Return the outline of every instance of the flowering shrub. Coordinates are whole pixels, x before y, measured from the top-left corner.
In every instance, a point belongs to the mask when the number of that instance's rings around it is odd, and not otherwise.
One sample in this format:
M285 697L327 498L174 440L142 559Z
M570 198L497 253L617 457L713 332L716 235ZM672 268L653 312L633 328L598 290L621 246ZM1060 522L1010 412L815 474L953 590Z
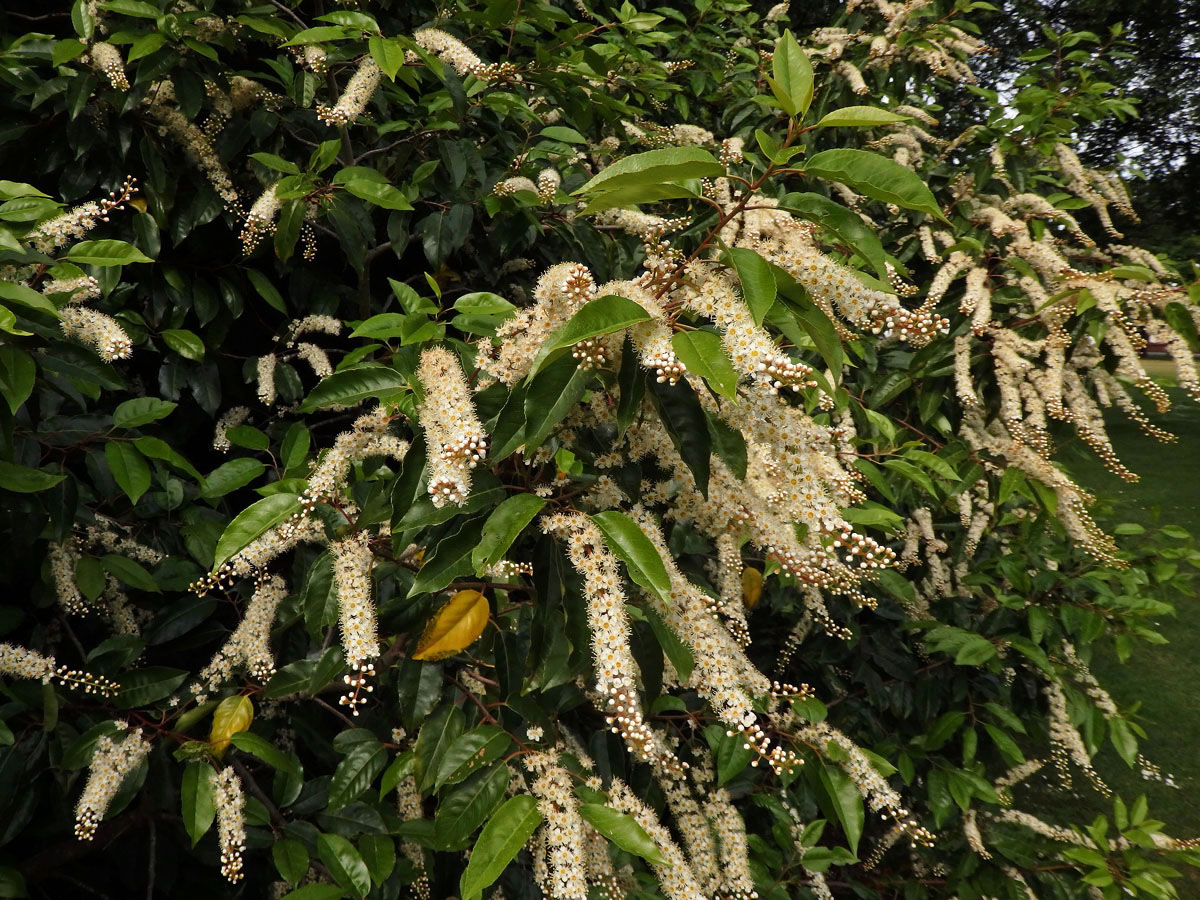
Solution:
M1132 417L1155 440L1169 399L1140 362L1147 340L1167 345L1185 391L1198 395L1196 294L1171 261L1118 241L1133 211L1119 176L1083 167L1071 146L1074 123L1133 112L1102 76L1111 44L1087 33L1055 36L1004 97L972 76L971 58L987 50L966 1L851 2L818 27L730 0L648 9L613 2L371 3L77 0L69 17L8 21L61 30L3 33L0 330L6 604L0 611L0 896L131 890L166 896L692 898L1172 897L1177 865L1197 861L1191 840L1167 836L1142 799L1114 797L1092 762L1107 739L1127 765L1155 770L1141 731L1089 672L1092 647L1111 638L1125 658L1187 581L1177 566L1147 567L1152 556L1200 563L1182 529L1130 546L1091 517L1089 495L1054 458L1078 436L1116 476L1134 481L1105 436L1105 409ZM1098 818L1080 822L1027 780L1049 759L1064 784L1080 773Z

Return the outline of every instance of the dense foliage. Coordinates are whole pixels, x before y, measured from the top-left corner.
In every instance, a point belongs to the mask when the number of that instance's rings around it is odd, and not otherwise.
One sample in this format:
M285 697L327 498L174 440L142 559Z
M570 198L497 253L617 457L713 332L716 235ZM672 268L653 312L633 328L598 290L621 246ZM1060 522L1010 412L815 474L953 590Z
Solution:
M1197 303L1173 262L1121 242L1121 221L1134 215L1120 179L1082 165L1071 146L1078 123L1129 118L1134 108L1103 78L1111 40L1058 34L1005 95L975 81L977 3L854 1L818 26L728 0L674 6L505 0L448 7L394 0L331 9L319 0L77 0L70 14L9 18L31 30L0 34L0 388L5 602L0 623L0 896L341 897L995 898L1168 897L1194 843L1168 837L1140 798L1115 798L1090 761L1105 747L1154 776L1139 728L1090 675L1093 646L1134 654L1200 557L1181 528L1133 545L1089 517L1090 498L1052 458L1077 439L1128 480L1104 432L1105 409L1134 418L1154 440L1168 399L1138 359L1147 339L1167 346L1184 388L1196 396ZM1064 804L1037 772L1045 760L1084 795Z

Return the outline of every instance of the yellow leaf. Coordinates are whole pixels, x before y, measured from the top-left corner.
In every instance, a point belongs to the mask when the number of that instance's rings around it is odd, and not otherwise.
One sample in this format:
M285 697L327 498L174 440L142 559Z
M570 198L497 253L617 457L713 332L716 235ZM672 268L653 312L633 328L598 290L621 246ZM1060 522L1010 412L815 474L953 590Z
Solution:
M224 698L214 712L210 740L213 751L218 757L223 757L229 746L231 737L235 734L248 730L254 718L254 707L249 697L240 695Z
M463 590L454 594L429 623L421 637L412 659L434 661L448 657L464 649L479 637L488 621L490 611L488 601L479 591Z
M763 580L761 571L747 566L742 572L742 587L743 599L746 607L752 609L757 605L761 597Z
M133 197L128 201L129 205L135 208L141 213L145 213L147 209L147 204L144 198L140 197Z

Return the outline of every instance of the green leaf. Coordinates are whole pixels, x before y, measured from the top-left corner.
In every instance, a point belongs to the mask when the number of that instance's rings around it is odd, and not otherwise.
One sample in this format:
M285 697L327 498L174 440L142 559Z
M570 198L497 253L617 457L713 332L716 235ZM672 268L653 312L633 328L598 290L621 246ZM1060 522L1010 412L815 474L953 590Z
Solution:
M87 51L87 45L78 39L66 38L56 42L52 51L51 64L56 67L79 57Z
M333 811L346 806L364 794L375 779L387 765L388 752L386 746L372 739L355 744L336 768L330 783L328 807Z
M544 820L532 795L518 795L505 802L484 827L474 847L466 869L460 879L460 893L463 900L479 900L484 890L492 885Z
M0 389L10 410L14 414L20 409L32 393L36 378L37 367L34 358L28 353L10 345L0 346Z
M159 32L152 32L139 36L133 43L127 55L126 62L130 63L138 59L153 53L166 44L166 36Z
M649 321L652 317L645 309L632 300L616 295L608 295L588 301L573 315L571 319L549 336L542 345L532 365L528 378L532 380L556 352L572 346L582 340L619 331L636 323Z
M756 251L744 248L732 248L729 253L742 287L743 296L757 325L761 325L766 314L775 301L777 289L776 282L769 263Z
M1164 316L1172 329L1185 339L1191 352L1200 354L1200 336L1197 332L1195 321L1185 306L1178 302L1167 303L1163 310Z
M790 30L785 31L776 44L772 61L772 77L769 81L773 93L786 113L791 117L804 117L812 101L814 86L814 74L811 64Z
M974 635L962 644L956 653L955 660L955 665L966 665L979 666L995 656L997 651L995 645L982 636Z
M403 211L414 209L405 195L393 185L364 180L351 180L344 185L346 190L353 195L382 208Z
M283 173L293 175L297 175L301 174L300 168L294 163L275 154L264 152L249 153L249 157L257 161L264 166L270 169Z
M671 581L659 552L637 523L619 511L611 510L590 517L601 531L610 550L625 563L631 579L637 584L654 592L663 602L669 602L672 588Z
M106 571L125 585L137 589L155 593L159 593L160 589L152 576L140 563L117 554L106 554L100 558Z
M1138 753L1138 743L1127 721L1117 716L1108 719L1110 740L1117 752L1130 768L1134 766Z
M704 411L693 388L685 380L673 385L658 383L656 379L647 379L651 397L662 421L678 453L693 475L697 489L707 498L710 473L711 448L708 433L708 426Z
M309 869L310 859L308 852L300 842L292 839L278 839L272 846L272 854L276 867L282 878L290 884L297 884L305 875Z
M846 207L817 193L788 193L780 201L779 208L795 212L816 223L829 232L836 241L846 244L868 262L881 280L888 280L887 257L879 238L873 230L865 224L859 215Z
M202 476L185 458L159 437L144 435L134 440L134 445L145 457L161 460L186 473L198 481L202 481Z
M608 209L633 207L640 204L657 202L670 199L699 197L698 189L690 186L669 183L667 184L642 184L624 187L614 190L608 190L595 194L582 211L581 215L591 215ZM689 184L698 185L698 181Z
M371 879L376 884L382 884L395 868L396 854L394 839L388 835L373 835L369 834L359 838L358 845L361 855L368 868Z
M56 307L45 295L26 286L0 280L0 299L8 300L45 313L57 319L61 317Z
M476 772L453 790L447 793L439 806L434 822L434 832L439 844L455 849L464 848L471 834L475 832L502 800L511 778L511 772L508 766L502 763Z
M802 165L806 175L839 182L872 198L905 208L927 213L935 218L946 221L931 191L916 173L891 159L871 152L846 148L838 148L817 153Z
M153 262L153 260L132 244L122 241L110 240L83 241L73 245L62 258L81 265L87 264L105 267L137 263Z
M576 195L650 185L657 185L680 180L719 176L725 173L724 167L708 152L698 147L682 147L658 149L628 156L607 167L584 185L572 193Z
M154 5L143 0L107 0L99 5L105 10L133 17L152 19L157 19L161 11Z
M130 443L111 441L105 444L104 453L110 472L117 484L135 506L151 484L151 472L143 455Z
M533 494L524 493L511 496L494 509L484 524L478 544L471 550L471 563L477 575L482 575L502 558L514 541L545 505L545 500Z
M246 425L239 425L228 428L225 434L226 438L232 445L256 451L263 451L269 447L270 439L266 433L255 427Z
M164 667L146 667L121 674L120 689L114 702L118 708L126 709L143 707L168 696L179 687L188 676L188 671Z
M397 73L404 64L405 56L405 47L394 39L373 34L368 41L368 50L380 69L389 79L394 80Z
M299 496L289 493L283 493L269 496L257 501L237 515L226 527L217 544L213 568L219 568L229 559L269 529L283 522L300 510Z
M460 530L442 539L420 569L410 588L408 597L439 591L455 579L471 572L471 552L478 542L482 523L477 519L462 526Z
M203 359L205 352L205 346L201 338L191 331L184 329L167 329L160 333L165 343L177 353L187 359L197 361Z
M462 710L457 707L442 707L423 723L413 748L415 757L418 786L422 792L431 789L435 781L441 758L463 731L465 718Z
M813 127L864 127L891 124L908 120L912 117L897 114L883 109L865 106L849 106L829 112Z
M821 763L818 770L820 780L828 797L834 816L841 824L851 851L856 856L865 821L865 817L862 798L853 780L840 769Z
M499 757L510 747L511 740L507 733L493 725L482 725L459 736L442 756L437 768L434 789L438 790L445 784L453 784L461 781Z
M190 763L185 766L182 778L181 797L182 818L193 848L211 826L215 816L214 794L212 781L213 771L212 767L206 763Z
M408 390L408 384L404 377L396 370L377 365L364 365L334 373L323 380L314 388L300 406L300 412L310 412L333 405L351 406L374 397L383 398L392 397L400 392Z
M266 467L261 461L245 457L241 457L230 460L213 470L205 479L200 495L203 499L214 499L225 495L252 482L262 475Z
M247 269L246 274L259 296L273 308L282 313L287 313L286 305L279 291L271 281L261 272L255 269Z
M682 682L686 682L694 669L695 660L691 649L667 624L656 610L648 607L644 612L647 620L666 656L671 662Z
M527 454L531 454L542 445L556 425L562 420L581 397L594 373L578 368L576 361L567 355L548 365L531 383L525 396L523 407L525 416L524 442Z
M350 334L350 338L363 338L389 340L401 336L405 329L405 322L408 318L408 314L398 313L382 313L371 317L361 323Z
M371 884L369 871L358 851L350 841L340 835L323 833L317 837L317 845L320 858L339 885L348 890L357 898L363 898L370 890Z
M581 816L597 831L622 849L640 857L657 866L670 866L669 862L663 855L650 836L633 817L603 804L593 803L581 803L579 809Z
M280 771L299 776L301 770L297 761L280 750L260 735L250 731L240 731L231 736L230 741L239 751L249 754Z
M806 298L805 303L788 305L790 310L804 330L810 337L833 376L835 382L839 381L844 363L844 354L841 342L833 324L825 313Z
M490 292L473 292L459 297L452 307L463 314L472 315L510 317L518 308L501 296Z
M178 404L150 397L132 399L120 403L113 412L113 422L116 427L127 428L135 428L166 417L176 408Z
M723 349L720 336L712 332L701 330L674 333L671 340L673 350L688 371L701 376L719 394L731 400L736 399L738 378L730 360Z
M0 460L0 489L21 493L33 493L47 490L65 479L66 475L55 475L36 469Z

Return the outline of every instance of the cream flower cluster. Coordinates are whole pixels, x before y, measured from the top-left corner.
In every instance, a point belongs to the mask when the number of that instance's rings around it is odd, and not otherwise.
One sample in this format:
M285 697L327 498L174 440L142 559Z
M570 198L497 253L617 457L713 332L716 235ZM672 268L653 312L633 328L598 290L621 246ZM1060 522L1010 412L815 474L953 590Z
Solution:
M65 336L91 346L101 358L107 362L129 358L132 354L132 341L116 320L104 313L86 307L68 306L60 311L62 330Z
M870 809L885 818L892 818L898 825L903 826L912 841L929 845L933 844L933 834L915 821L899 795L878 772L861 749L843 733L826 722L803 725L796 734L811 745L823 747L831 743L836 744L846 757L845 761L839 763L854 783Z
M333 336L340 335L344 327L342 321L332 316L326 315L313 314L291 321L288 330L288 347L294 347L299 336L306 334L318 333Z
M0 643L0 675L23 679L39 680L46 685L57 679L67 687L82 689L85 694L97 694L101 696L113 696L119 687L107 678L57 665L54 657L50 657L20 646L9 643Z
M108 42L94 42L89 49L89 54L92 66L107 77L112 87L117 90L126 91L131 87L124 68L124 62L118 49Z
M595 279L587 268L577 263L566 262L552 266L539 279L533 293L534 305L520 311L501 325L497 331L498 345L485 338L476 345L478 350L477 363L483 372L508 385L514 384L527 375L538 352L549 336L567 321L583 304L597 296Z
M409 774L398 781L396 786L397 798L397 810L403 820L407 822L425 818L420 794L417 789L414 777ZM431 895L430 884L426 868L425 854L421 846L410 840L404 839L400 841L400 850L412 864L419 875L413 883L413 889L420 900L430 900Z
M245 799L240 778L232 767L225 767L214 777L213 796L218 828L218 840L221 853L221 870L224 877L233 884L243 879L243 855L246 843L244 806Z
M279 182L277 181L266 188L254 203L246 217L240 237L244 253L248 255L254 251L263 238L274 232L276 223L283 201L278 197L277 190Z
M269 646L270 635L278 607L287 594L286 582L278 576L270 576L259 582L247 607L241 622L223 646L200 674L201 683L193 689L195 693L215 690L231 678L234 666L244 666L253 677L265 682L275 673L274 659Z
M197 167L207 178L228 209L235 212L241 209L240 199L229 173L208 136L179 110L170 104L175 102L174 86L168 80L153 86L145 99L147 116L157 124L160 133L177 143L191 163Z
M317 113L318 119L329 126L343 126L353 121L364 113L378 87L382 72L372 56L368 55L362 58L354 74L347 84L338 101L332 108L318 104Z
M372 670L370 660L378 656L379 650L378 626L375 607L371 597L371 571L375 557L368 543L368 533L362 530L351 537L330 545L334 583L337 595L342 643L346 661L355 672Z
M531 775L530 787L545 822L542 831L548 866L547 895L554 900L586 900L588 893L584 849L585 824L579 812L579 804L574 794L571 774L559 764L557 751L527 753L523 758L523 763Z
M1081 736L1072 723L1068 712L1065 694L1057 683L1049 681L1042 688L1048 702L1050 739L1052 746L1052 757L1064 786L1068 787L1072 784L1068 763L1073 762L1085 775L1097 791L1106 797L1111 796L1111 790L1101 779L1092 764L1091 759Z
M120 741L104 734L97 740L90 764L88 779L75 809L76 824L75 833L80 840L91 840L94 836L98 826L125 779L142 761L151 749L151 745L142 738L141 728L127 732ZM124 731L128 726L122 722L117 724Z
M471 491L471 472L487 455L487 436L476 414L468 386L457 358L443 346L435 346L423 351L417 373L426 395L418 407L418 415L425 432L430 460L428 491L435 506L441 507L447 504L462 505Z
M40 223L23 238L33 249L43 253L51 253L56 249L78 240L101 222L108 222L110 214L121 210L136 191L136 178L127 177L119 192L110 192L109 197L98 201L89 201Z
M436 56L443 62L449 64L460 76L472 75L482 82L513 75L516 71L512 64L504 63L485 64L480 58L461 41L448 33L439 29L425 28L414 32L413 39L421 49Z
M617 558L610 552L598 527L589 518L577 513L552 515L542 518L541 529L564 540L571 564L583 577L596 681L595 688L600 697L607 723L614 733L621 735L636 759L656 761L676 769L680 765L643 717L637 685L639 670L630 650L630 626Z
M45 282L40 289L43 294L49 296L60 294L68 294L66 302L71 304L87 302L99 298L100 294L99 282L91 276L83 275L75 277L60 279L52 279Z
M243 406L236 406L228 410L218 421L214 429L213 449L223 452L228 452L232 446L227 436L229 429L239 426L245 423L250 416L250 408Z

